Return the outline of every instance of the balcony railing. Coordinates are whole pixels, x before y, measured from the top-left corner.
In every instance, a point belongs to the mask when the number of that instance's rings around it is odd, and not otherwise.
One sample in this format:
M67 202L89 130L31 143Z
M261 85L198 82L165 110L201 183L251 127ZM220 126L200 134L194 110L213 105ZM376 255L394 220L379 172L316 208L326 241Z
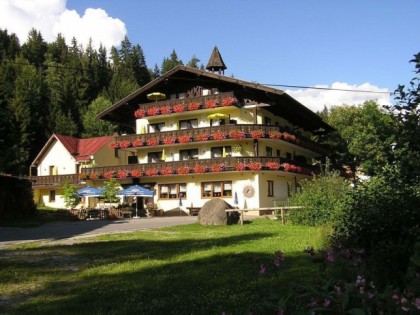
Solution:
M215 100L216 104L216 107L223 107L223 100L231 97L235 97L233 92L222 92L222 93L204 96L192 97L181 99L175 99L152 102L141 104L139 104L139 108L146 111L151 108L160 108L168 106L172 108L176 105L185 105L185 109L187 112L187 105L193 103L197 103L201 106L196 110L201 109L206 109L205 105L207 101ZM153 115L147 115L150 116L155 116Z
M45 186L46 187L51 187L60 186L64 183L67 182L70 184L80 184L80 178L79 174L70 174L66 175L59 175L37 176L30 176L27 178L33 182L33 187L37 187L37 188Z
M33 188L52 187L60 187L66 181L71 184L79 184L84 180L88 179L97 180L107 180L111 178L115 178L124 179L128 177L161 176L227 172L237 172L258 171L262 170L267 171L281 171L307 175L318 173L318 168L295 160L277 157L227 157L225 158L197 159L185 160L181 161L163 162L143 164L133 164L117 166L102 167L84 168L81 174L43 176L32 176L28 178L34 182Z
M261 131L262 135L257 136L263 139L281 140L307 149L324 155L329 152L320 145L313 141L301 136L296 136L277 126L242 124L231 124L226 125L208 127L192 128L180 130L158 132L145 134L140 134L120 136L115 137L114 147L122 149L131 148L137 148L145 146L153 146L178 143L200 142L210 140L233 139L239 141L243 135L243 140L256 137L255 133Z

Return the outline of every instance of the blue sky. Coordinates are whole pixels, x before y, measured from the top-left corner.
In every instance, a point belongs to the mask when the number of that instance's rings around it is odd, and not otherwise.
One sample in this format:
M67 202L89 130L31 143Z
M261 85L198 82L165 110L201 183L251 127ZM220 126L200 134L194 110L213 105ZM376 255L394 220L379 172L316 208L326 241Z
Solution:
M283 1L279 0L221 0L203 1L181 0L176 1L166 0L141 1L119 0L50 0L51 15L60 15L61 28L56 26L51 28L60 30L68 38L71 30L77 30L77 23L85 23L79 34L108 41L106 46L117 45L126 32L131 42L142 46L147 64L151 69L156 63L160 66L164 57L168 57L174 48L182 62L187 63L194 54L206 65L213 47L217 45L228 68L224 73L244 80L267 84L331 87L378 91L392 91L400 84L408 83L413 76L414 65L408 62L420 49L420 43L416 37L419 29L420 1L412 0L352 1L324 0ZM326 92L303 89L298 90L279 87L286 90L306 105L316 111L322 104L333 105L359 103L368 98L376 98L383 104L393 100L385 94L370 94L343 92ZM102 13L93 23L89 23L89 8ZM0 28L10 28L2 20L0 12ZM63 18L63 11L74 18ZM7 0L12 7L15 0ZM64 26L67 22L68 32Z

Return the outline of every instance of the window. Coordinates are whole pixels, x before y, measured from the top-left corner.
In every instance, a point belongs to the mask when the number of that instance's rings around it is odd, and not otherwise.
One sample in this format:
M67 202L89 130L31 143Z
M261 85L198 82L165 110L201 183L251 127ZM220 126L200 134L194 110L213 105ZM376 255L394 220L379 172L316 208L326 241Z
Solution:
M137 156L128 156L128 164L137 164L138 162Z
M274 182L271 180L267 180L267 184L268 194L267 196L269 197L273 197L274 195Z
M292 159L292 154L290 152L286 152L286 158L290 160Z
M119 150L120 149L116 148L114 150L114 156L115 158L119 158Z
M162 152L151 152L149 153L148 154L148 163L154 163L161 162L162 158Z
M223 181L219 182L204 182L201 184L202 196L203 198L218 197L231 197L232 195L232 182L230 181Z
M271 120L272 119L268 117L264 117L264 124L267 125L271 125L272 124Z
M180 160L187 160L194 159L198 159L198 149L188 149L186 150L180 150Z
M55 175L54 172L54 166L49 166L49 175Z
M149 132L151 133L155 132L159 132L162 131L165 126L165 123L153 123L155 124L150 124L149 127Z
M276 150L276 156L279 157L280 157L280 150Z
M223 147L212 147L211 150L211 158L217 158L231 156L232 149L231 146L227 146Z
M180 130L195 128L199 127L198 126L198 120L196 119L192 119L188 120L180 120L179 122L179 126Z
M216 126L225 125L226 123L226 119L211 119L210 121L210 125L212 126Z
M174 184L163 184L159 185L158 192L159 190L159 199L177 199L181 196L182 199L186 199L187 195L186 187L186 183L176 183Z
M55 198L56 194L55 190L51 190L49 193L49 202L55 202Z
M272 157L273 155L273 149L270 147L266 146L266 156L268 157Z

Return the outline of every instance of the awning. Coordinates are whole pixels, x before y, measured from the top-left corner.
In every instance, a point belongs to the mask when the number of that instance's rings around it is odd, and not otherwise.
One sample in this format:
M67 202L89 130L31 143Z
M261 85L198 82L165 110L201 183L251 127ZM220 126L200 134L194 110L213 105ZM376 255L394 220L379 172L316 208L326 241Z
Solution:
M207 118L210 119L225 119L229 118L229 115L220 113L213 113L215 114L208 115Z

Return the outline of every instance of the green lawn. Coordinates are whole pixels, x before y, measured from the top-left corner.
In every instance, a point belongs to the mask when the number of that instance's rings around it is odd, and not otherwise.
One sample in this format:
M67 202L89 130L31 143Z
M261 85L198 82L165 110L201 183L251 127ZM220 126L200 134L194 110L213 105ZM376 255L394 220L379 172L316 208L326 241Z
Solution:
M80 239L75 243L34 243L0 249L0 313L15 314L223 314L248 314L248 310L254 310L254 314L264 314L263 305L273 291L278 296L285 296L295 284L306 283L317 276L318 270L304 250L309 245L319 248L322 244L322 231L318 228L287 225L282 226L278 221L266 219L255 219L242 226L201 226L197 224L156 230ZM259 274L260 264L265 263L270 268L276 250L281 250L285 255L284 265L278 273L269 272L265 277Z

